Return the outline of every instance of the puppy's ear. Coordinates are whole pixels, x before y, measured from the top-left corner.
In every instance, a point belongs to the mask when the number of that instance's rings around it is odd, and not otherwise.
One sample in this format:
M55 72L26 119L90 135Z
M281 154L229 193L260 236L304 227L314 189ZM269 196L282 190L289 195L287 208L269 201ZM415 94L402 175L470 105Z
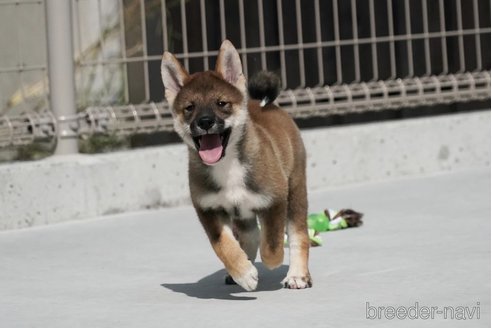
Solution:
M189 75L179 62L175 57L175 56L168 52L165 52L163 55L161 65L161 76L162 80L165 90L165 96L170 106L172 107L176 96L184 85L184 82Z
M246 94L246 81L243 73L241 61L238 52L229 40L224 40L220 48L219 53L216 64L216 72L220 73L225 80L233 85L239 89L242 93Z

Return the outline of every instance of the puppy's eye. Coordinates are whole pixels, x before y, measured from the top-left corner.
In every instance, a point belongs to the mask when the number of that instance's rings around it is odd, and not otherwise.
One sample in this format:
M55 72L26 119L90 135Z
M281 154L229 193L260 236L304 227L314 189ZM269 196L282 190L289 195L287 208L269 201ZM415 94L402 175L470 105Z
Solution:
M227 104L227 102L223 101L217 101L217 105L220 107L225 107Z
M188 113L192 112L194 110L194 106L195 105L191 104L187 106L186 106L184 110Z

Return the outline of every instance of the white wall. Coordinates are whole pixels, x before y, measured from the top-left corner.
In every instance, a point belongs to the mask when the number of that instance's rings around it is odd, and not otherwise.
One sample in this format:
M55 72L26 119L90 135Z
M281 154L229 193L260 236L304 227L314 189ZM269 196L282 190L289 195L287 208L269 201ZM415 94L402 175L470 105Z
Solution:
M53 157L41 161L0 165L0 230L26 227L87 218L113 213L189 203L187 180L187 155L185 147L181 144L100 155L76 155ZM473 113L341 127L317 129L302 131L308 154L308 186L310 190L347 184L480 167L490 166L490 111Z

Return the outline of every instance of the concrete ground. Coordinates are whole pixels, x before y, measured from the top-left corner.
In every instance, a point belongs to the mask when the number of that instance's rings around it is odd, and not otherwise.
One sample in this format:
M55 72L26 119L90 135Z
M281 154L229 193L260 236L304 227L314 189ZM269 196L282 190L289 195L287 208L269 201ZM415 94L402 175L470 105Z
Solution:
M285 290L279 283L286 273L287 265L273 271L266 270L257 262L260 273L259 289L254 292L243 292L239 286L224 286L223 279L225 273L211 249L191 207L174 208L136 213L16 231L0 232L0 327L276 327L280 328L293 327L490 327L490 168L321 190L310 194L310 211L319 211L326 207L339 208L349 207L365 213L365 224L359 228L323 233L324 246L311 249L311 271L315 286L307 290Z

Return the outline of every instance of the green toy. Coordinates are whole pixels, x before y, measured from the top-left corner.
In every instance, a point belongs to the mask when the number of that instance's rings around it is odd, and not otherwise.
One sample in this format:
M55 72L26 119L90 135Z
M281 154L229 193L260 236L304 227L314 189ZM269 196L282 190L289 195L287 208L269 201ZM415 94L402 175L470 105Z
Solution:
M321 246L322 244L322 239L320 235L319 236L319 232L314 229L309 228L308 230L308 234L310 241L311 246ZM287 234L284 234L284 246L288 246L288 238Z
M311 244L311 246L322 246L322 239L319 233L321 232L338 230L353 227L358 227L363 223L362 218L363 214L350 209L334 210L330 209L326 209L322 212L309 214L307 219L308 229L308 233ZM286 234L284 240L286 245L288 245L288 238Z
M331 210L325 210L324 212L316 213L309 214L307 221L308 223L308 228L313 229L319 232L330 231L336 230L343 229L348 227L348 224L342 216L335 217L338 212ZM337 217L334 219L331 218Z

